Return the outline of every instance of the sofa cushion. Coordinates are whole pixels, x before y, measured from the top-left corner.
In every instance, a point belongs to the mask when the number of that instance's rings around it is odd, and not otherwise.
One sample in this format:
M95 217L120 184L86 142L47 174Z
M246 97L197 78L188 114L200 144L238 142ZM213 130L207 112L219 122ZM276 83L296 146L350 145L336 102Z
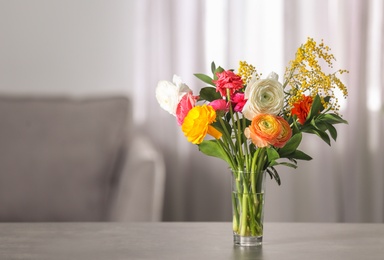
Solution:
M106 218L112 173L118 156L118 152L128 131L127 124L129 102L127 98L119 97L81 99L67 98L54 98L0 97L0 221L100 221Z

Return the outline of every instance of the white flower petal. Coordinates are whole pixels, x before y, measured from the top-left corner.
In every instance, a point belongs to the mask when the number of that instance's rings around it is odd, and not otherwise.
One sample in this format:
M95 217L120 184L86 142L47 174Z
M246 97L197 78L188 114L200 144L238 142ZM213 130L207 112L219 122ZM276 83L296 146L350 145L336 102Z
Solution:
M178 90L178 92L182 95L187 94L185 93L191 92L191 89L184 83L183 82L181 78L182 77L180 77L176 75L174 75L173 78L173 82L176 86Z
M156 98L161 107L165 110L171 114L175 116L176 115L176 111L178 104L183 96L188 93L192 91L187 85L183 83L180 77L174 74L173 79L173 83L168 81L162 80L164 81L159 81L156 90Z
M177 105L179 101L178 98L178 94L177 87L172 83L168 81L159 81L156 90L156 98L161 107L168 112L173 115L175 115Z
M255 115L262 113L271 114L276 115L280 113L283 108L284 100L284 94L282 86L280 82L278 82L278 75L272 71L266 79L258 80L248 85L245 91L245 97L247 101L243 109L243 114L247 119L252 120Z
M269 79L273 79L277 81L278 81L279 76L278 75L277 73L273 72L271 72L268 76L267 78Z

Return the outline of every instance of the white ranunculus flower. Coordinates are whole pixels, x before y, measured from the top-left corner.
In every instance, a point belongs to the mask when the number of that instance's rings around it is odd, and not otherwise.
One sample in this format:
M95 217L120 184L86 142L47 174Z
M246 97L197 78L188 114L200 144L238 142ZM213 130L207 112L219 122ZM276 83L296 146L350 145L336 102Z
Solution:
M252 120L255 115L262 113L270 114L275 115L279 114L283 108L284 102L284 93L282 85L278 80L278 75L272 71L266 79L256 80L251 80L248 85L244 93L244 97L247 101L243 108L242 113L247 119Z
M187 85L182 82L181 78L174 74L173 79L173 83L168 81L162 80L164 81L159 81L156 90L156 98L161 107L165 110L171 114L175 116L178 103L181 99L186 93L191 92L191 89Z

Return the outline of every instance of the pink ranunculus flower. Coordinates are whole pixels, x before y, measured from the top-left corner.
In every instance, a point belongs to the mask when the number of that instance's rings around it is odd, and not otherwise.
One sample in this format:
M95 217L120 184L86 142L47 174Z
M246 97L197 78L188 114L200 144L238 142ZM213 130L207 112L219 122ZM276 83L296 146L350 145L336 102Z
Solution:
M224 98L227 94L227 89L229 89L231 95L236 91L242 88L243 88L243 81L240 76L236 75L233 71L229 70L218 73L217 73L217 75L218 79L213 81L213 82L216 86L216 92L220 92L220 93Z
M178 124L179 125L181 126L183 123L184 119L188 113L195 105L198 98L198 96L193 96L192 90L183 96L177 106L176 111L176 116Z
M237 112L241 112L246 102L246 99L244 97L244 93L240 92L237 92L233 94L231 98L232 104L234 107L234 111Z
M223 111L227 112L229 110L228 105L228 103L223 99L216 99L218 100L214 100L208 104L213 107L215 111Z

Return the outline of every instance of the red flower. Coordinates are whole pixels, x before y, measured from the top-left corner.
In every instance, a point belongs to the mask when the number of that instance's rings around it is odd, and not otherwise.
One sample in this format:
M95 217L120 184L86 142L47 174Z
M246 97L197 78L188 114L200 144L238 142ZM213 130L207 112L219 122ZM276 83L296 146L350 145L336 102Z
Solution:
M296 115L298 118L298 122L303 125L306 121L308 115L311 109L312 103L313 103L313 99L311 96L307 96L303 95L301 100L300 100L293 104L294 107L291 110L292 115Z
M227 102L223 99L217 99L219 100L214 100L208 104L213 107L215 111L223 111L227 112L229 110Z
M229 70L227 70L217 74L218 79L213 81L213 82L216 86L216 91L219 92L224 98L227 94L227 89L229 89L231 95L237 90L243 88L243 82L240 76L236 75L233 71Z
M238 93L234 93L231 98L232 104L234 107L234 111L237 112L241 112L247 100L245 99L244 98L244 93L240 92L236 92Z

